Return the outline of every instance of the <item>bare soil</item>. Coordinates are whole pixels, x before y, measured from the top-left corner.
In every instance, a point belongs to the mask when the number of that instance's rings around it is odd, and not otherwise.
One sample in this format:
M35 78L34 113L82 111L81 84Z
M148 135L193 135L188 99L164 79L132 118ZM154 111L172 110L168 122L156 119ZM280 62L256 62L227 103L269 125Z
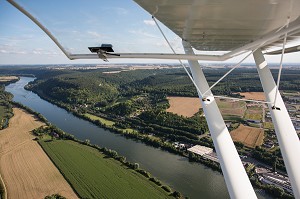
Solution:
M246 146L249 147L254 148L257 146L261 146L263 143L264 133L263 129L245 126L243 124L239 124L241 125L236 129L230 132L231 136L234 141L238 141L242 143Z
M260 100L265 101L265 96L263 92L243 92L239 93L239 94L246 97L243 98L247 99L254 100Z
M168 97L167 99L169 100L170 108L167 109L167 112L172 112L172 113L188 117L192 117L194 114L198 112L200 108L202 108L199 98L189 97Z
M20 109L14 108L14 117L10 120L8 128L0 131L0 172L3 178L7 191L8 198L44 198L45 196L57 193L66 197L67 198L78 198L70 186L42 149L37 142L33 140L35 138L30 132L34 129L45 124L39 121L33 116Z
M18 79L18 77L14 76L0 76L0 82L7 82L13 80Z

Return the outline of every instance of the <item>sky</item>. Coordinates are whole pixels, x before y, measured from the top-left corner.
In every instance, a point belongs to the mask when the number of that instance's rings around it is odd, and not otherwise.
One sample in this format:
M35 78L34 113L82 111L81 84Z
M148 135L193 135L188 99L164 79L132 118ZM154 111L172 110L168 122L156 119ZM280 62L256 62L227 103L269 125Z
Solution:
M135 52L139 53L143 52L154 53L172 53L152 19L150 14L145 11L132 0L115 0L111 1L97 0L56 0L46 1L42 0L38 1L34 0L17 0L17 2L23 6L36 17L48 28L69 52L74 53L89 53L88 46L98 46L103 43L112 43L116 52L132 53ZM0 0L0 65L7 64L58 64L105 63L101 60L69 60L46 34L35 24L23 14L11 5L6 0ZM160 24L164 32L177 53L184 53L181 44L181 39L166 27ZM109 63L179 63L175 60L170 60L118 59L111 59ZM286 63L300 63L300 53L286 54L283 61ZM280 56L266 56L268 63L280 63ZM242 55L226 61L226 63L237 63L246 55ZM247 63L254 63L252 56L244 61Z

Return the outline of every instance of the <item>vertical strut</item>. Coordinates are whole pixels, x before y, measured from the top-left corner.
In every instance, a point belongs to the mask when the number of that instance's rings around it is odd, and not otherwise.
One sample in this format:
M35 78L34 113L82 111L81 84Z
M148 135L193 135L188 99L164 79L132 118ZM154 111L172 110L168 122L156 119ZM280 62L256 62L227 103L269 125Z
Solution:
M290 118L287 110L280 94L280 92L276 93L277 87L274 80L269 68L260 49L257 49L253 54L257 67L260 79L265 95L267 102L274 102L275 98L275 94L277 94L277 98L276 103L273 108L271 104L268 104L278 141L280 148L291 184L293 189L294 197L300 199L300 171L299 167L300 163L300 142Z
M229 193L231 198L239 198L237 199L245 198L250 199L257 198L247 175L237 152L233 142L231 138L227 128L224 122L215 100L210 90L207 93L208 96L206 100L202 99L201 95L199 95L209 128L214 144L221 166L222 170ZM208 84L201 68L198 62L189 60L189 64L191 69L194 80L201 92L204 92L210 88ZM182 41L186 55L187 54L194 54L194 53L189 43L185 41Z

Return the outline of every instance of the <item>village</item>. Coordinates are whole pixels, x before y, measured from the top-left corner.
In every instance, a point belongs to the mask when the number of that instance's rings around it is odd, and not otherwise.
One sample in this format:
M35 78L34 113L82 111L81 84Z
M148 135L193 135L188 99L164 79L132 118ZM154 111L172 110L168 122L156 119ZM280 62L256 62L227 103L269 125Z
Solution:
M270 166L252 157L251 156L251 150L255 150L256 147L260 147L268 151L273 151L279 148L274 127L272 123L271 115L268 109L267 104L251 103L240 101L219 100L218 98L217 102L222 114L225 119L226 125L229 130L234 142L242 143L247 148L245 153L239 155L246 170L250 168L254 168L254 174L259 181L264 184L274 185L283 189L288 193L292 193L291 185L287 173L279 169ZM300 93L283 93L284 101L299 138L300 135L300 116L299 111ZM175 142L172 144L177 148L191 152L200 157L219 163L217 156L213 148L199 145L190 145L185 143ZM189 117L192 113L189 111L186 113L182 110L191 110L186 108L181 110L176 109L171 106L174 105L179 101L181 108L185 106L183 98L176 98L174 102L170 96L169 100L171 107L168 110L174 111L178 114L188 114ZM261 100L265 100L263 93L256 93L242 93L246 99ZM242 122L238 122L234 119L237 117L243 118ZM207 134L198 137L211 136L208 132ZM189 98L188 100L190 105L192 100ZM197 108L201 108L200 103L199 103ZM197 104L196 101L192 104Z

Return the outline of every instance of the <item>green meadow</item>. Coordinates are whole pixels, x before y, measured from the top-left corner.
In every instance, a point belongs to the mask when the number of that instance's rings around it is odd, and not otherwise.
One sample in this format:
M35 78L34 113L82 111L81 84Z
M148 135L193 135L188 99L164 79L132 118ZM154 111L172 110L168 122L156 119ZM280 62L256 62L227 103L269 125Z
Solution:
M54 140L52 141L39 141L39 143L73 188L78 194L80 198L131 198L129 199L138 198L152 198L173 198L168 193L145 177L133 170L126 167L116 160L107 157L96 149L83 145L73 141L65 140Z

